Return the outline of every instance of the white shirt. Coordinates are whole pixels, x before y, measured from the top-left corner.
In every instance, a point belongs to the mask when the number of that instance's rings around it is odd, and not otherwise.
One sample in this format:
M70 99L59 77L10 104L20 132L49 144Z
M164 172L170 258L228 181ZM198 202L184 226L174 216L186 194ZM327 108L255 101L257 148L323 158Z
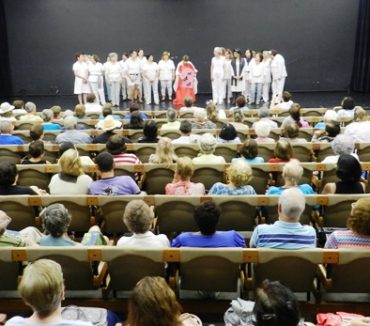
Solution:
M285 60L281 54L276 54L273 58L271 62L271 67L272 79L275 80L287 77L287 73L285 64Z
M355 141L356 142L370 142L370 121L363 121L359 122L353 122L348 125L345 129L344 134L351 136Z
M148 231L143 234L133 234L132 236L128 237L124 236L119 239L117 243L117 247L133 247L154 248L163 248L170 247L170 243L166 235L162 234L156 235L151 232L152 231Z
M181 122L179 121L175 121L171 122L168 122L164 124L161 126L161 130L179 130Z
M261 118L260 120L253 123L252 128L254 129L256 125L259 121L264 121L268 123L270 125L271 129L276 129L278 128L278 124L274 121L268 118L269 117L263 117L265 118Z
M254 62L254 58L252 58L249 62L249 64L245 57L244 62L245 62L244 67L242 73L244 77L244 80L249 80L250 78L250 67Z
M337 117L338 121L340 119L346 118L353 119L354 117L354 109L352 110L346 110L342 109L337 112Z
M224 157L220 156L217 156L213 154L202 154L201 156L193 158L193 163L196 164L224 164L226 163Z
M275 107L281 110L287 111L292 107L290 106L294 103L292 102L294 101L290 100L287 102L282 102L280 103Z
M80 321L78 320L62 320L61 322L55 323L47 323L49 324L41 323L33 323L28 320L28 318L25 318L18 316L12 318L5 323L5 325L12 326L42 326L40 325L49 326L93 326L93 324L89 322Z
M103 76L103 70L104 72L103 66L100 62L94 63L90 62L88 65L88 80L91 82L98 82L98 78L102 76Z
M51 179L49 186L50 194L55 195L87 194L90 185L93 181L90 176L84 174L77 177L77 182L71 182L65 181L60 178L59 174L55 174Z
M182 136L176 139L172 140L172 144L190 144L197 143L200 137L200 135L192 134L188 135L190 136Z
M138 59L132 60L134 59L130 58L126 60L126 70L128 75L133 74L131 75L136 75L141 73L141 61Z
M102 106L98 103L86 103L85 106L85 113L88 114L102 114Z
M253 63L250 64L250 74L249 72L250 79L252 83L262 83L264 78L264 68L265 70L264 64L256 62L254 59Z
M225 59L225 79L231 79L233 74L233 69L231 64L232 60L230 59Z
M85 78L89 77L88 76L88 66L86 62L82 62L76 61L73 65L72 69L74 73L80 77Z
M263 60L262 62L264 69L264 83L270 83L271 81L271 59L266 59L268 60Z
M158 73L158 65L155 61L151 63L148 62L144 64L142 69L143 75L144 77L150 79L148 80L153 80L157 79Z
M176 69L174 63L171 59L170 59L166 61L164 60L160 60L158 64L159 72L159 79L162 80L172 80L174 75L175 69Z
M105 70L105 75L109 83L112 82L120 82L121 80L121 67L119 63L118 62L112 63L107 64Z
M212 69L212 76L210 77L217 79L223 79L225 74L225 59L222 57L213 57L211 61Z
M331 164L337 164L338 160L340 155L331 155L333 156L328 156L320 163ZM354 157L359 161L360 161L358 155L356 153L352 153L350 154Z

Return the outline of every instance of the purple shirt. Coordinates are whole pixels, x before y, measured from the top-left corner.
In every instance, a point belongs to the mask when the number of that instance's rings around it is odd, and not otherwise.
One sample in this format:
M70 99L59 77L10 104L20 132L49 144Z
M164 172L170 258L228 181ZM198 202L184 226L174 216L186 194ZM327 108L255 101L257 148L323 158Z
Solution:
M132 195L140 193L140 189L132 178L128 176L114 176L116 177L102 179L92 182L89 188L89 194L94 195Z
M181 234L172 240L171 247L198 247L207 248L230 247L245 247L245 241L242 235L233 230L231 231L219 231L214 234L210 236L206 236L199 233L187 232Z

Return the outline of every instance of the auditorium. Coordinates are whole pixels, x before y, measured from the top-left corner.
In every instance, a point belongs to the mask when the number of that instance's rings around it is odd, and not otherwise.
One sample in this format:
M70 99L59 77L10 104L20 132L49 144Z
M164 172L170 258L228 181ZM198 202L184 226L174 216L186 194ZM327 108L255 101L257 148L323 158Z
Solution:
M229 0L0 0L0 325L105 326L304 326L370 326L370 25L370 0Z

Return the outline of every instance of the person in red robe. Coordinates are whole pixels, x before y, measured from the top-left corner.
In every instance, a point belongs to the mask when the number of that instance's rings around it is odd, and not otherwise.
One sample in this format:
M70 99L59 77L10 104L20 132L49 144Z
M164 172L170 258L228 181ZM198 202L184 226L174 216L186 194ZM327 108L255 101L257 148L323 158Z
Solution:
M195 95L197 92L197 82L196 75L198 71L191 62L188 55L184 55L182 61L178 65L176 71L176 79L174 84L174 88L176 92L176 97L173 102L173 105L177 108L183 107L185 97L190 96L195 103Z

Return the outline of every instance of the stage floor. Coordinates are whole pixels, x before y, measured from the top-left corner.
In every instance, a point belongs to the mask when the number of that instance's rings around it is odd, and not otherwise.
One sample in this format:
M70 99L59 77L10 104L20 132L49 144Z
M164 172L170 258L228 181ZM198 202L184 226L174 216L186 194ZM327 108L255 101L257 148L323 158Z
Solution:
M348 96L347 92L296 92L292 93L294 102L298 103L303 107L326 107L330 108L335 106L340 105L341 100L344 96ZM60 96L56 95L54 96L29 96L21 99L27 101L31 101L35 102L38 108L38 111L48 108L54 105L60 105L64 110L69 109L73 110L74 106L77 104L77 100L76 96ZM370 110L370 93L362 94L363 93L350 94L355 100L357 104L364 107L365 109ZM159 105L142 105L144 110L165 110L172 105L170 102L164 102ZM201 107L205 107L207 101L211 99L211 94L198 94L196 105ZM128 101L121 103L120 110L124 110L128 107L129 103ZM7 100L13 100L12 98Z

